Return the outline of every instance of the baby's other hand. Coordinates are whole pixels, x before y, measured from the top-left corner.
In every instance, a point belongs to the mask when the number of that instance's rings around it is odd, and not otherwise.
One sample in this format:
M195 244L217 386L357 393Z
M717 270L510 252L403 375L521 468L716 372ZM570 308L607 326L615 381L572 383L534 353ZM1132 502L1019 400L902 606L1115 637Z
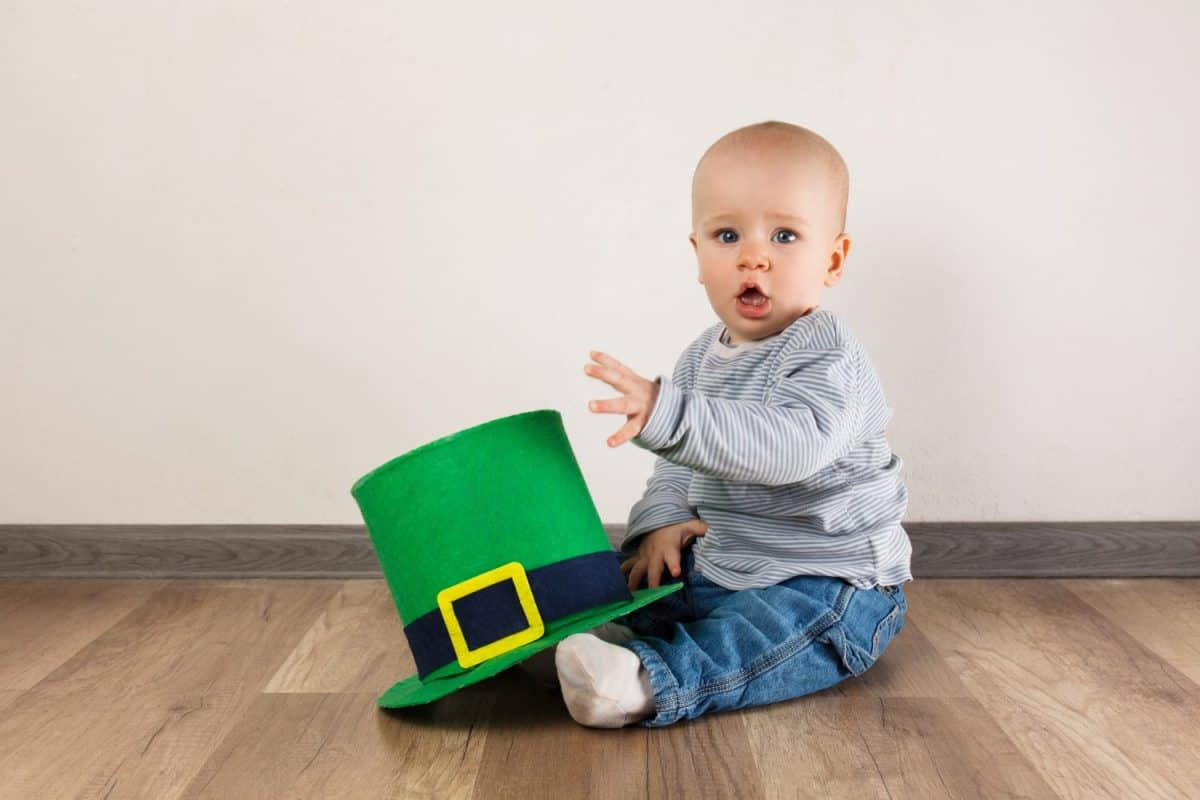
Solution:
M631 592L637 589L644 577L648 577L649 588L659 587L663 565L669 567L672 577L677 577L681 574L680 556L682 548L695 538L705 535L708 529L708 523L698 519L665 526L646 534L641 541L636 555L625 560L621 565L621 571L628 574L628 585Z
M614 358L598 351L591 351L590 356L601 365L585 364L585 373L604 381L623 393L623 397L589 402L589 409L597 412L622 413L627 415L627 423L606 441L610 447L615 447L636 436L644 429L654 407L660 387L657 382L645 379Z

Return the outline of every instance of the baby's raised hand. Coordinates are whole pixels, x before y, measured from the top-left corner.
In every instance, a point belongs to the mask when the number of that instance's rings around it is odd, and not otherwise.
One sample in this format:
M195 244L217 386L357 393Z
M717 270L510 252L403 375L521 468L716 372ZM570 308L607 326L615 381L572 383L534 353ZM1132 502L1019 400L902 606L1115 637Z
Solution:
M642 431L653 410L660 388L657 382L645 379L614 358L598 351L591 351L589 356L599 364L585 364L585 373L609 384L623 393L622 397L605 400L596 400L589 402L589 410L600 413L619 413L627 415L627 423L606 441L610 447L615 447L636 436Z
M628 585L631 592L637 589L644 576L648 576L649 588L659 587L663 566L667 566L673 577L678 577L681 571L680 560L681 549L696 537L705 535L708 529L708 523L698 519L665 526L646 534L639 544L637 554L621 563L621 571L628 574Z

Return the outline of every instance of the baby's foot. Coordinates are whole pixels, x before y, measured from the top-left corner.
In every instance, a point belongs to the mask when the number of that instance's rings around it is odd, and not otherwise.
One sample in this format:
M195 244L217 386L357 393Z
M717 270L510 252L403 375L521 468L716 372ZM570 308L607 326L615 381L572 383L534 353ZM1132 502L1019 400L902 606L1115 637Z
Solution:
M558 688L560 684L555 661L555 647L548 647L518 663L518 667L544 688ZM635 637L634 631L623 625L613 622L606 622L587 631L606 642L621 643Z
M588 632L565 637L556 648L556 666L564 700L573 719L581 724L593 727L618 728L652 715L655 709L653 694L648 674L636 652L616 644L609 643Z

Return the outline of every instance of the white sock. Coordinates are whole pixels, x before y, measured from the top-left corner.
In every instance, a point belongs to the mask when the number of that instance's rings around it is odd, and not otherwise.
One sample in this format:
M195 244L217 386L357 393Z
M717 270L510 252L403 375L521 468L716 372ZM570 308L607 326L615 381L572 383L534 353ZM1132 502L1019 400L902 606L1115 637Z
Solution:
M518 667L544 688L558 688L560 683L557 673L555 650L557 645L541 651L518 663ZM620 643L636 637L636 633L628 627L614 622L605 622L587 632L607 642Z
M649 676L637 654L625 647L607 642L588 632L565 637L556 647L556 666L564 700L573 719L581 724L593 727L618 728L654 714L655 706Z

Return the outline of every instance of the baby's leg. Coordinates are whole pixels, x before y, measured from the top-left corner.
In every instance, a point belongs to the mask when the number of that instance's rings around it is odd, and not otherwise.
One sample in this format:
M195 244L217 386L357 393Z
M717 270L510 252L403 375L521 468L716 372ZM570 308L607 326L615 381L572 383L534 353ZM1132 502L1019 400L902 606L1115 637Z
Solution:
M621 645L634 651L647 669L654 695L655 714L639 723L646 726L660 726L712 712L762 705L817 692L864 671L875 661L902 624L907 605L901 589L859 589L839 578L822 576L800 576L774 586L727 593L707 615L689 622L679 622L667 636L640 636Z
M652 603L613 619L613 623L628 628L637 636L649 635L666 636L672 631L676 623L692 621L697 619L691 601L690 587L685 583L683 588L662 597ZM670 583L663 580L663 585Z
M572 717L583 725L612 728L619 727L654 715L654 694L648 673L637 654L627 647L638 635L665 635L681 622L696 620L692 582L695 577L691 548L683 552L681 577L663 582L682 582L682 588L587 633L567 637L555 648L556 670L564 701Z

